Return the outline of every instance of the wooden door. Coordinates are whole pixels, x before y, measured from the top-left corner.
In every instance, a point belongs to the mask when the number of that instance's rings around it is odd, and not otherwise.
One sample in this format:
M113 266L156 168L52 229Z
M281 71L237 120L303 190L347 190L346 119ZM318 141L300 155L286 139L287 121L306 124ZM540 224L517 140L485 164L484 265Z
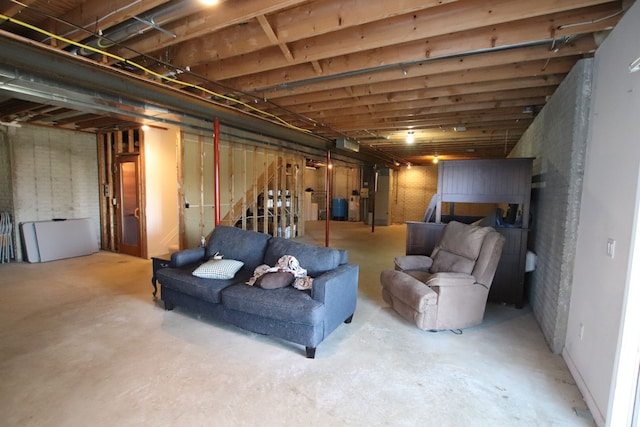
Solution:
M140 198L140 156L137 154L123 155L117 157L118 182L117 191L117 206L118 228L117 233L119 245L118 246L118 252L126 254L140 257L142 253L142 241Z

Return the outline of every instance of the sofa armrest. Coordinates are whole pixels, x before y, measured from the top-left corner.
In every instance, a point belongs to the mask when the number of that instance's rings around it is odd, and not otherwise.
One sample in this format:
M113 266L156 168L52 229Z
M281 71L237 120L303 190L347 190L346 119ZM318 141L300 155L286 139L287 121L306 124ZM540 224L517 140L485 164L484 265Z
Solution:
M171 267L181 267L199 262L203 262L205 257L205 248L201 247L196 248L192 248L173 253L171 256Z
M354 314L356 308L359 267L353 264L343 264L313 279L313 282L311 295L313 299L323 303L326 311L325 336L340 324Z

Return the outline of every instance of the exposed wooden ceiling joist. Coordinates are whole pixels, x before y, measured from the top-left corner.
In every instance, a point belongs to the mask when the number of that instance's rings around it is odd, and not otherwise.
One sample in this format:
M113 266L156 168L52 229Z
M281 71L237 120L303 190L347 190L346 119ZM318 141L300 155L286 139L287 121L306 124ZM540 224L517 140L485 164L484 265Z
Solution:
M163 82L189 96L207 99L272 121L276 118L325 138L349 138L360 142L361 153L418 164L432 155L481 158L506 155L578 60L590 56L633 1L577 0L409 0L386 2L359 0L272 0L222 1L210 9L192 0L170 1L165 0L100 2L96 0L27 0L20 3L9 1L0 6L1 13L76 41L91 44L113 56L90 54L92 58L142 78ZM53 109L44 108L36 102L0 100L0 121L16 120L95 131L111 126L132 126L140 122L123 111L103 120L92 111L87 114L56 103ZM0 28L64 50L66 43L6 20L0 23ZM408 129L415 133L416 143L409 147L403 141ZM119 40L99 39L98 34L118 34ZM463 125L467 132L453 132L450 128Z

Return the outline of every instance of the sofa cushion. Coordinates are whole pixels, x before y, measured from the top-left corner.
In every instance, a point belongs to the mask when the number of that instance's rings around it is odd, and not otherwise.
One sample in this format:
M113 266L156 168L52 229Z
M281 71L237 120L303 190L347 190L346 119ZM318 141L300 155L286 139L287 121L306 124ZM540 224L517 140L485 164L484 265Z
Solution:
M191 275L197 266L193 265L189 267L179 268L165 268L158 270L156 275L157 279L162 286L212 303L221 303L220 292L225 288L234 284L246 282L251 276L252 272L243 268L238 271L233 279L206 279Z
M265 289L275 289L282 288L288 286L292 284L295 278L294 274L289 272L279 271L277 272L268 272L258 277L253 285Z
M227 308L245 313L282 321L313 325L319 324L325 317L325 307L321 302L313 300L306 292L302 292L291 287L269 290L243 284L236 284L222 290L221 297L223 305Z
M263 260L267 246L271 236L253 231L243 230L239 228L219 225L214 230L209 239L207 244L206 259L213 257L217 252L227 259L239 260L245 263L244 268L252 271L259 265L263 264Z
M199 265L192 273L192 275L203 278L216 279L232 279L240 268L245 264L241 261L228 259L213 259Z
M289 239L274 237L269 242L264 258L264 264L271 266L275 266L279 259L284 255L292 255L298 260L300 267L306 269L309 276L316 277L339 266L345 258L343 252L337 249L317 246L309 244L293 241Z

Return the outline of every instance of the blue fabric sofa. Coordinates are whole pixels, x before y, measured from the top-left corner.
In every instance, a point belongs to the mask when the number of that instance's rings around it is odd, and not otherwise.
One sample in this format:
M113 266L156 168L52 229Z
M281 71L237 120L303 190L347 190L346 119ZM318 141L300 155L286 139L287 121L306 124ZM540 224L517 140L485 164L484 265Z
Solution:
M205 247L184 250L172 254L170 265L157 271L156 276L166 310L171 310L176 306L261 334L274 336L305 346L307 358L314 358L317 345L342 323L350 323L356 308L359 267L348 263L346 251L337 249L317 246L227 226L216 226ZM293 255L313 279L311 290L302 291L289 286L277 289L264 289L246 284L257 266L265 264L273 267L282 255ZM224 258L242 261L244 265L232 279L212 279L197 277L191 273L201 264L217 253L223 254Z

